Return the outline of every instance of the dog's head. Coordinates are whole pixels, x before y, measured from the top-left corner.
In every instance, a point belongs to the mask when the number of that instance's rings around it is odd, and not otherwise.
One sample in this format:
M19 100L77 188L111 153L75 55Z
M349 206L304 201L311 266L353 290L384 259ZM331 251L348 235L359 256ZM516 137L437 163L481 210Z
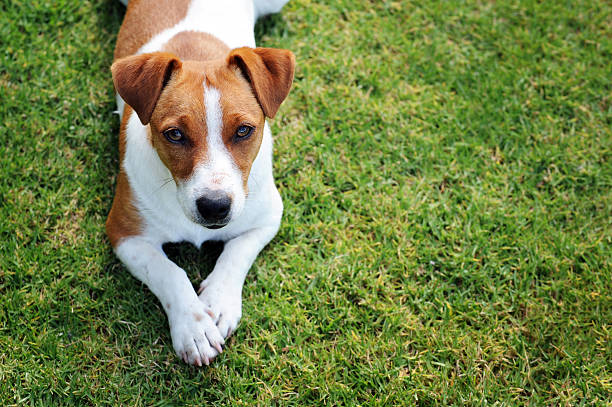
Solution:
M263 137L265 117L273 117L289 92L294 75L295 59L290 51L277 49L244 47L232 50L225 59L204 62L184 61L169 53L154 53L131 56L117 60L111 67L115 88L124 101L133 108L142 123L150 127L150 142L171 174L177 186L177 198L187 217L208 228L220 228L242 212L248 192L247 183L251 167L258 153Z

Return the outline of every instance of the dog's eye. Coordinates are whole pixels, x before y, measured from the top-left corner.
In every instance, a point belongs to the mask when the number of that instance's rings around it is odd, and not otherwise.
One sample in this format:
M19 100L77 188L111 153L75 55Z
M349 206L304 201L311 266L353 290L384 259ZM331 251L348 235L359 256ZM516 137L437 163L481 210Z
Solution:
M245 125L242 125L238 127L236 131L235 136L237 139L245 139L249 137L252 133L254 129L253 127Z
M180 143L184 142L184 136L180 130L175 128L171 128L163 132L164 136L168 139L167 140L173 143Z

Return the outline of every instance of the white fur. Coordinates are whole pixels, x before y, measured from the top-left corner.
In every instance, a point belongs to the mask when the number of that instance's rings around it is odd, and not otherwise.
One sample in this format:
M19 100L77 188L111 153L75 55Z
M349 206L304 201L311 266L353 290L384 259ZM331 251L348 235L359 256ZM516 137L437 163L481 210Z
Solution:
M168 316L174 349L186 362L201 365L217 355L225 337L235 330L241 316L241 291L247 273L258 253L276 235L282 214L282 202L272 176L272 138L267 122L264 128L262 143L248 178L248 197L243 190L240 173L221 139L223 125L219 90L204 87L209 155L196 169L191 179L177 187L172 177L148 139L148 127L142 125L136 114L130 115L126 130L126 150L122 164L133 192L134 203L143 219L142 231L139 236L124 239L114 248L117 255L134 276L146 284L161 302ZM141 48L139 53L158 51L177 32L192 30L211 33L231 47L255 46L253 27L256 15L281 7L284 1L256 1L256 8L249 0L199 1L193 0L186 17L175 26L157 35ZM199 247L205 240L221 240L225 242L224 249L210 275L201 283L199 300L184 271L166 257L161 247L166 242L188 241ZM195 200L203 189L213 187L212 180L221 181L213 186L232 194L233 201L230 222L222 229L208 229L194 222ZM122 115L124 102L118 97L118 107Z

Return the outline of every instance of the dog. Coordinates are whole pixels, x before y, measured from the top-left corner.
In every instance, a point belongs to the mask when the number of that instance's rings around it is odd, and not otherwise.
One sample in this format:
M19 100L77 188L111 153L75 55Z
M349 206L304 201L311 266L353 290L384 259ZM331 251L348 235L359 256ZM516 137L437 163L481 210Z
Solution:
M115 196L106 224L107 234L116 255L131 273L156 295L167 315L174 351L187 363L199 366L206 365L222 351L226 339L235 331L242 314L242 287L248 271L260 251L277 233L284 208L272 174L272 137L266 119L274 117L290 90L294 76L295 56L288 50L255 47L254 24L258 16L279 11L288 0L133 0L129 3L118 37L111 69L121 121L119 144L120 168L117 178ZM224 241L224 247L212 271L195 291L184 270L167 258L162 248L164 243L188 241L197 246L208 240Z

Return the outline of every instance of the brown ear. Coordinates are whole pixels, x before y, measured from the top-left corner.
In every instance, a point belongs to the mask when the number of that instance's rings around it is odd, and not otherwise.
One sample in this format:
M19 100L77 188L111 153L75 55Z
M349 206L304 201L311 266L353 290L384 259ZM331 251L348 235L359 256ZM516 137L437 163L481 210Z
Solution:
M144 125L148 124L158 99L163 88L170 79L173 71L181 66L180 60L175 56L168 53L158 52L131 56L119 59L112 64L111 69L115 88L124 101L133 108Z
M257 99L263 110L265 115L270 118L274 117L284 99L286 98L290 90L294 75L295 63L295 57L293 53L287 50L270 48L255 48L243 47L232 50L228 57L228 64L238 66L251 83Z

